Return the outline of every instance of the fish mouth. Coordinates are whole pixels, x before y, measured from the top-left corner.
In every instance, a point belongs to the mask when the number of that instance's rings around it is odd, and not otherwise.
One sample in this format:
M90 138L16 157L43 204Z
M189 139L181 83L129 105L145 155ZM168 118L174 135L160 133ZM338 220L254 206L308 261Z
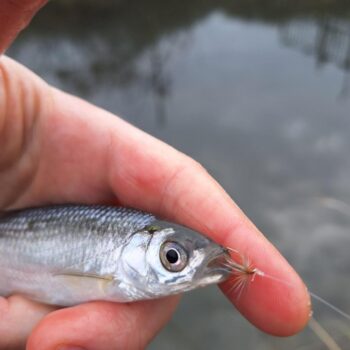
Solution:
M230 269L224 266L230 256L228 252L225 248L220 248L220 251L215 253L207 259L206 267L203 272L203 276L200 280L200 285L203 286L208 284L219 283L223 282L223 281L227 280L231 273Z

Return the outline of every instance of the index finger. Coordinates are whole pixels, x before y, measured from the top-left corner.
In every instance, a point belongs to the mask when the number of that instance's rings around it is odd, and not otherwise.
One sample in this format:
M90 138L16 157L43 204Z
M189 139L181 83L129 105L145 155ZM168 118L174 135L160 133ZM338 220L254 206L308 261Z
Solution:
M274 280L257 276L240 298L229 292L230 287L227 283L222 286L223 290L244 316L263 331L278 335L291 335L303 328L308 321L310 309L310 300L305 286L295 271L250 221L214 179L197 163L178 151L109 113L71 96L55 90L48 91L44 89L40 100L50 102L50 107L45 109L45 103L41 105L40 118L36 119L35 130L30 132L37 136L31 139L34 145L26 148L37 150L29 156L40 159L38 169L32 170L35 175L25 193L14 205L19 206L36 205L44 203L81 202L91 203L111 201L115 195L120 204L143 209L177 221L209 236L217 242L235 249L251 259L254 266L284 282L280 283Z
M223 290L243 314L253 323L264 331L279 335L287 335L292 334L303 328L309 317L310 306L309 297L304 285L294 270L241 211L218 184L210 177L202 167L179 152L107 113L66 95L55 92L56 103L51 116L42 119L39 127L42 135L46 135L40 154L40 168L32 185L18 205L56 201L103 201L110 198L113 190L120 203L154 212L182 223L208 235L219 243L237 250L244 255L250 258L254 266L284 283L258 276L238 300L230 292L231 286L227 283L222 286ZM0 53L6 49L21 29L25 27L37 10L45 4L47 0L3 0L0 5ZM93 163L88 155L95 156Z
M40 8L46 4L47 0L2 0L0 3L0 54L4 52L15 38L20 31L26 27L34 15Z

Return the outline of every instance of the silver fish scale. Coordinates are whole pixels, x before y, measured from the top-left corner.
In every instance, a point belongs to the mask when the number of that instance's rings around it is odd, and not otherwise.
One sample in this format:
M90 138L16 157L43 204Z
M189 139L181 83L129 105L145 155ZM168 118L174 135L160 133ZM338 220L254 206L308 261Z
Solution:
M127 235L130 231L134 231L140 229L155 220L153 215L132 209L124 208L101 206L91 206L67 205L65 206L56 206L41 208L35 208L9 212L0 217L0 238L5 237L23 236L29 240L33 238L33 234L43 233L46 236L59 234L54 230L47 230L43 232L43 228L53 227L58 225L66 227L73 226L74 228L89 229L99 228L102 235L105 231L106 227L116 230L119 235Z
M68 205L40 208L33 208L10 212L0 217L0 253L2 257L2 264L12 268L18 267L18 260L22 264L26 262L30 268L31 263L35 269L39 266L54 265L58 268L63 267L79 268L83 266L85 271L89 271L91 266L98 267L103 270L104 262L108 260L109 254L120 246L135 232L152 223L155 219L154 215L126 208L99 206Z

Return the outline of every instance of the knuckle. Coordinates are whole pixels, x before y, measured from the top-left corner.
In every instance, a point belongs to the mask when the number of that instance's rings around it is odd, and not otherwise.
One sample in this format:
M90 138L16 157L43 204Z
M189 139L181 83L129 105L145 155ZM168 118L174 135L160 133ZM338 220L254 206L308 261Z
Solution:
M0 147L2 150L0 161L0 169L9 159L16 160L21 154L28 144L33 133L37 118L42 114L41 91L34 76L12 60L4 57L0 59Z
M40 140L38 133L40 123L38 122L42 115L48 113L47 107L50 102L49 94L43 94L52 91L48 88L44 90L46 85L37 77L19 64L6 57L0 57L0 147L1 151L0 156L0 180L21 184L26 189L25 183L31 181L30 174L34 174L34 170L37 165L38 160L36 156ZM5 205L13 200L9 196L11 192L9 187L0 186L0 190L3 194L0 199L0 205Z
M189 168L194 170L198 172L207 172L206 168L198 161L190 157L188 157L187 162L188 162L188 166Z
M0 147L2 151L0 159L0 169L8 168L12 163L12 162L17 160L20 146L22 137L21 136L21 129L23 124L22 115L22 111L18 107L19 105L17 96L22 95L15 92L17 86L16 77L11 72L11 68L7 60L1 58L0 63Z
M174 208L181 195L174 196L173 193L180 194L183 190L183 184L187 183L187 179L197 175L206 171L202 165L197 161L187 155L183 154L180 158L176 166L174 166L173 171L169 175L166 181L162 190L160 203L158 208L165 208L165 211L171 211L171 208Z
M5 122L6 100L6 92L8 89L8 80L6 67L3 61L4 60L0 60L0 135L2 135L4 127ZM1 141L4 138L0 138Z

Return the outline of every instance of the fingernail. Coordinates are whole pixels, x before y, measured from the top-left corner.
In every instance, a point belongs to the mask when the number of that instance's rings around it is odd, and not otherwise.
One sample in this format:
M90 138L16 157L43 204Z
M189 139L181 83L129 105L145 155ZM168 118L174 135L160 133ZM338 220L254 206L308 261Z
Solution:
M57 350L87 350L83 348L78 346L66 345L61 345L54 349Z

